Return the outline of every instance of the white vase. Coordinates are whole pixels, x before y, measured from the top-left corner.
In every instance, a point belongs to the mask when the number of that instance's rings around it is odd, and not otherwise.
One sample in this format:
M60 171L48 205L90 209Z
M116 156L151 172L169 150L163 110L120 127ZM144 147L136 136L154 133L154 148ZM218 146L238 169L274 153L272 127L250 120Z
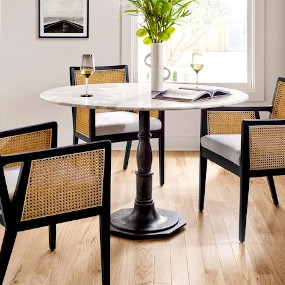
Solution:
M164 69L163 64L163 43L152 43L151 46L151 91L164 91L163 86L164 77L163 73Z

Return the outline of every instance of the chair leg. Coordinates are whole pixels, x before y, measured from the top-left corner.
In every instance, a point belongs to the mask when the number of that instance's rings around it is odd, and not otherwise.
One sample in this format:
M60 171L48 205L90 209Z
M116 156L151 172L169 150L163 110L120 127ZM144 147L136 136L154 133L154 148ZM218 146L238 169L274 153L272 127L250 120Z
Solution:
M110 214L101 215L99 216L100 226L100 238L101 256L102 276L102 284L105 285L110 285Z
M56 247L56 224L52 224L50 225L49 226L49 246L51 251L54 251Z
M276 190L274 181L273 176L267 176L267 179L269 186L272 198L275 205L277 206L279 203Z
M164 134L158 139L159 141L159 165L160 181L160 185L162 186L164 185L164 181L165 175L164 176L165 164L165 141Z
M132 141L127 141L126 147L124 160L123 169L126 170L128 166L128 164L130 153L131 148L132 144Z
M239 219L239 239L242 244L245 240L246 223L247 215L248 202L249 188L249 176L244 174L240 176L240 200Z
M78 139L79 141L78 136L77 138L74 134L73 137L73 145L79 144L78 143Z
M200 161L199 178L199 211L203 211L204 207L205 190L206 182L207 163L207 159L200 155Z
M8 265L11 255L15 241L17 234L17 232L11 231L7 231L6 229L4 236L0 254L0 284L2 284L4 279L5 275Z

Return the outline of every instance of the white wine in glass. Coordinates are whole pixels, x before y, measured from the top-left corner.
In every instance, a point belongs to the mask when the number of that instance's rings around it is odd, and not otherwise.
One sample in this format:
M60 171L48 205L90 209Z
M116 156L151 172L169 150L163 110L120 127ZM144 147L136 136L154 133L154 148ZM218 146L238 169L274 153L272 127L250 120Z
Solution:
M95 67L94 58L92 54L83 54L82 57L82 61L80 70L82 75L86 76L85 77L86 86L86 90L85 94L81 95L81 97L91 97L94 95L88 94L88 80L95 70Z
M192 60L191 65L192 69L196 72L196 88L198 88L198 74L200 70L204 67L204 63L203 56L201 52L193 52L192 56Z

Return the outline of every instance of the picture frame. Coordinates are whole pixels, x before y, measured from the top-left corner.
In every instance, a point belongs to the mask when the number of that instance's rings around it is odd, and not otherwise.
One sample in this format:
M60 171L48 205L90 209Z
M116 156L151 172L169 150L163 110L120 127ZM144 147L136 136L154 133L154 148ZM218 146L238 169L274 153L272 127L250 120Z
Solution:
M39 38L89 38L89 0L39 0Z

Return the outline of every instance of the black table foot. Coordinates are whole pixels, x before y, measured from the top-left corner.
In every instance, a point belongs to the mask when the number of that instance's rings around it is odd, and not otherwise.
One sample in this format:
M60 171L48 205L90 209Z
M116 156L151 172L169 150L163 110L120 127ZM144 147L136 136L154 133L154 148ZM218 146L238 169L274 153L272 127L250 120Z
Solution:
M126 237L132 239L152 239L166 237L171 235L177 231L186 224L183 218L175 212L169 210L161 209L153 209L150 214L148 210L148 216L139 214L132 208L119 210L111 215L111 232L115 235Z

